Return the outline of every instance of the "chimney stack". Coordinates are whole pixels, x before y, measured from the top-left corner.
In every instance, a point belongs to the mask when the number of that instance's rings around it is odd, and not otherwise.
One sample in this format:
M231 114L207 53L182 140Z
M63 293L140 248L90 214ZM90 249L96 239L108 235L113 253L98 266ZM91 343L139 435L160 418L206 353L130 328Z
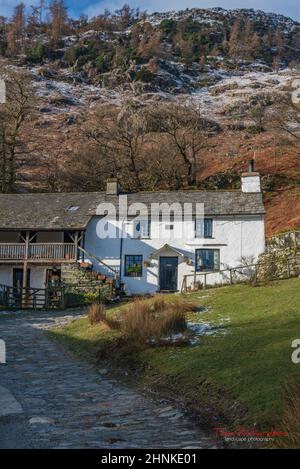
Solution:
M118 195L120 191L118 179L116 178L110 178L107 180L106 193L108 195Z
M256 193L261 192L261 186L260 175L259 173L254 171L254 159L252 159L248 161L248 172L246 173L242 173L242 179L241 177L242 187L242 192L247 193Z

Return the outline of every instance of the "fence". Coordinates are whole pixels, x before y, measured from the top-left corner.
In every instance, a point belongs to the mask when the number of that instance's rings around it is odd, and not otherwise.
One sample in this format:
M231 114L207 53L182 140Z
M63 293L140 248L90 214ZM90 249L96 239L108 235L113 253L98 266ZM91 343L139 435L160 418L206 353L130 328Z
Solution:
M184 276L182 284L181 291L183 293L193 290L215 286L220 286L231 285L241 283L256 283L262 275L269 280L281 279L294 277L300 275L300 256L286 259L284 268L280 265L280 269L268 263L260 263L224 269L218 271L206 272L195 272Z
M45 308L50 309L62 307L64 300L64 292L62 287L49 288L45 289L32 288L12 287L5 285L0 285L0 305L2 308L13 309L38 309Z
M0 308L5 309L56 309L64 309L70 307L84 306L96 302L109 301L114 295L116 286L112 283L95 287L75 285L67 285L51 287L43 289L34 288L12 287L0 284Z
M27 259L34 260L72 260L76 259L76 248L74 243L32 243L28 245L28 249L25 243L0 243L0 260L23 260Z

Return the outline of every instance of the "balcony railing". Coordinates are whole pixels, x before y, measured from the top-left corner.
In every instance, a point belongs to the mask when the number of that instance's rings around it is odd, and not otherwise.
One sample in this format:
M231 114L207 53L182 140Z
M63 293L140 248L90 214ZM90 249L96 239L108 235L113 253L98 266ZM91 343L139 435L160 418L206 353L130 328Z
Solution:
M27 248L26 243L0 243L0 260L34 260L38 261L41 260L59 260L64 261L76 259L76 249L75 244L71 243L30 243Z

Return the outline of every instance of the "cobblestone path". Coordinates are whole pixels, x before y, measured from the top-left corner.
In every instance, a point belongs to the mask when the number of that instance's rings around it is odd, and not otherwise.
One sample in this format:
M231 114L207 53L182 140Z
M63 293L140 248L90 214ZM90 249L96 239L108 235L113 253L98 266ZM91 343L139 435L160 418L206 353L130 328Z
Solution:
M69 322L80 313L38 313L0 317L0 339L6 340L7 354L7 364L0 364L0 386L6 394L10 392L20 411L14 413L13 407L5 410L7 399L2 401L0 391L0 448L169 448L208 448L215 447L215 442L210 435L203 432L178 410L165 403L159 403L98 372L86 363L77 359L49 339L44 332L45 329Z

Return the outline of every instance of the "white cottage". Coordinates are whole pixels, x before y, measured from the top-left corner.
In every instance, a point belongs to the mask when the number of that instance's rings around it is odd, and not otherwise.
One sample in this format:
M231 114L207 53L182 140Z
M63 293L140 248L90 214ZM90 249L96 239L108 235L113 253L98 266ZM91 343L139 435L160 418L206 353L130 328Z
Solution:
M264 211L259 174L254 172L251 164L247 173L242 174L241 191L203 191L145 192L121 194L117 180L108 181L106 192L88 193L0 195L0 285L45 288L53 278L61 281L67 265L79 266L82 261L90 263L94 270L110 275L116 274L128 294L154 293L158 291L180 291L185 275L209 272L209 283L220 282L219 270L240 265L243 259L250 259L254 262L265 249ZM188 208L189 216L183 219L179 208ZM203 208L202 217L195 208Z

